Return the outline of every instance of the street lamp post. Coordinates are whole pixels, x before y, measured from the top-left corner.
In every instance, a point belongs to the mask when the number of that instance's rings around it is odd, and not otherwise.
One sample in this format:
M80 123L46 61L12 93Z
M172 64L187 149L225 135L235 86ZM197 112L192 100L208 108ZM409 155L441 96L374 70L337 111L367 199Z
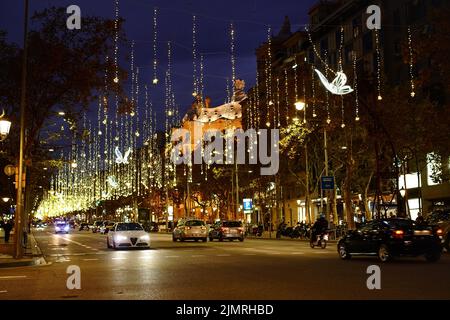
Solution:
M28 15L29 1L25 0L24 17L24 50L22 64L21 91L20 114L20 142L18 170L17 197L17 202L15 216L15 258L20 259L23 254L23 249L21 244L22 234L22 225L24 221L23 192L22 180L23 172L24 145L25 143L25 115L26 93L27 66L28 46Z

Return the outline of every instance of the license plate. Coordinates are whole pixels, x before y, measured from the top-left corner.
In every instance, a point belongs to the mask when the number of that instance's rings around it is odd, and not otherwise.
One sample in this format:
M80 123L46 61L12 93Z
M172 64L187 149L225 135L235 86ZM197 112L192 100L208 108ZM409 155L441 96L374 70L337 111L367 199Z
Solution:
M431 231L429 230L414 230L414 236L422 236L431 235Z

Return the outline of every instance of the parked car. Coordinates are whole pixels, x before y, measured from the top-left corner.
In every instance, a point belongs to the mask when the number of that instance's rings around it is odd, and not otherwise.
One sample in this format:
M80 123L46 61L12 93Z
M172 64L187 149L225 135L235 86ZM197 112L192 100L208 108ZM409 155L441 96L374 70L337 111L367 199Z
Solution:
M386 262L395 257L404 256L417 256L424 255L427 261L432 262L438 261L441 256L442 249L439 237L435 230L428 224L418 225L413 221L408 219L381 219L368 222L356 230L348 231L346 235L338 242L337 248L340 257L345 260L349 259L353 256L377 256L382 262Z
M99 232L102 234L106 234L112 229L115 224L115 222L108 221L104 221L102 225L99 229Z
M442 242L443 246L445 247L448 252L450 252L450 210L437 210L433 212L425 219L427 223L433 226L437 229L437 233L440 235Z
M244 241L245 231L242 222L238 221L220 221L213 225L212 229L209 233L209 240L212 241L215 239L222 241L225 239L232 241L237 238L240 242Z
M115 249L122 248L150 248L150 237L148 233L144 230L141 224L137 223L130 223L120 222L114 224L113 228L108 232L107 237L107 247Z
M174 229L172 233L174 243L178 240L182 241L189 240L193 240L197 241L201 240L206 243L208 234L207 232L207 228L204 221L200 220L193 219L191 220L180 220L177 225Z
M64 233L68 234L70 229L70 225L68 223L61 221L54 223L55 233L55 234L62 233Z

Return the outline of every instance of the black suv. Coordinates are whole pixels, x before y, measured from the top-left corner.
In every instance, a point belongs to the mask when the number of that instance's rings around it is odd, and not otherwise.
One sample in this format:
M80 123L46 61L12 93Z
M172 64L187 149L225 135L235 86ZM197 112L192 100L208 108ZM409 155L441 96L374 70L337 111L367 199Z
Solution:
M378 256L382 262L386 262L390 260L394 257L403 256L414 256L424 255L427 261L434 262L440 260L442 249L439 237L435 229L431 226L426 224L418 225L413 221L408 219L382 219L368 222L358 229L349 231L343 238L339 240L337 247L339 255L342 259L349 259L353 256L361 255L368 256Z
M442 240L442 243L449 253L450 251L450 210L438 210L434 211L426 218L426 222L431 225L435 227Z

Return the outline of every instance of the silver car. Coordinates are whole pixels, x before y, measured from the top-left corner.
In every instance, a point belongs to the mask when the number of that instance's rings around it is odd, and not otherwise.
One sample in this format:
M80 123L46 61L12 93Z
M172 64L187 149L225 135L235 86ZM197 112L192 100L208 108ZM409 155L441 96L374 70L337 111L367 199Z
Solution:
M196 241L201 240L206 243L208 234L207 232L207 228L204 221L198 220L192 219L194 220L183 220L179 221L177 225L173 231L173 241L175 242L178 240L182 241L189 240L194 240Z
M222 221L221 222L217 222L209 233L209 240L212 241L215 239L222 241L225 239L232 241L235 239L237 239L242 242L244 239L244 228L241 221Z

